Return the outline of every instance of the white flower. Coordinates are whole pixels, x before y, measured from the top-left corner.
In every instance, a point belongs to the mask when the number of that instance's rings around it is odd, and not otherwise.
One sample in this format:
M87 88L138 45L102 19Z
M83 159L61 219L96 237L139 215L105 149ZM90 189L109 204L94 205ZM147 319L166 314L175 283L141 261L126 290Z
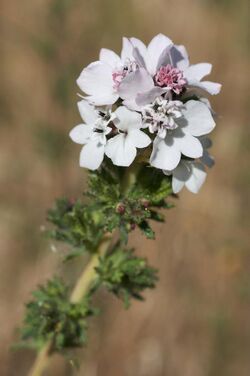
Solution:
M211 147L212 143L210 139L206 137L199 137L200 141L203 147L203 154L199 160L182 159L176 168L172 171L163 171L165 175L172 175L172 189L174 193L179 193L184 186L193 193L198 193L198 192L205 181L207 174L205 170L205 166L211 168L214 164L214 160L212 156L208 153L207 149Z
M151 142L151 138L139 129L142 128L142 122L141 115L136 112L130 111L126 107L122 106L115 111L116 118L113 121L118 130L118 134L110 139L107 144L105 151L106 155L110 158L115 165L122 166L128 166L132 163L136 156L136 148L143 148L148 146Z
M203 90L207 92L212 95L215 95L219 93L221 89L221 84L209 81L201 81L204 77L211 73L212 65L208 63L201 63L190 65L188 55L186 50L184 46L179 46L175 45L170 49L169 54L169 62L172 66L177 68L183 72L183 77L186 79L188 88L194 88Z
M139 39L131 38L130 41L133 47L132 50L132 55L137 63L139 68L123 79L118 89L119 96L124 100L123 104L133 110L140 110L140 107L154 100L158 96L166 92L170 88L164 88L155 85L153 78L157 71L162 65L166 59L168 59L170 49L173 45L172 41L167 37L162 34L159 34L153 38L147 47Z
M122 80L132 72L134 72L138 67L132 54L133 48L131 44L127 38L123 38L123 49L122 47L121 58L114 52L108 49L101 49L98 62L96 61L88 65L81 73L77 81L77 83L81 90L88 95L86 99L90 102L96 105L109 105L115 103L119 97L118 89Z
M80 155L80 166L85 167L91 170L94 170L98 168L102 162L104 157L105 147L107 141L105 136L110 133L112 129L108 126L109 122L114 118L113 114L109 111L105 113L98 111L86 101L82 100L83 101L78 102L78 106L80 114L85 124L80 124L73 128L70 133L70 137L74 142L85 145L82 149Z
M182 154L191 158L200 158L203 154L203 148L201 143L197 137L210 133L215 126L215 124L210 111L205 104L199 101L189 100L184 106L181 118L175 119L175 123L179 125L177 128L172 130L168 129L166 133L166 137L163 139L157 135L153 144L153 150L150 159L151 166L165 170L173 170L179 164Z
M206 178L206 174L205 169L202 163L195 161L181 160L178 166L171 172L167 171L162 171L167 175L172 174L172 189L175 194L179 193L184 186L193 193L198 193Z
M161 97L157 97L152 103L147 105L143 107L141 111L142 113L143 123L149 127L149 132L153 133L157 132L158 137L164 139L166 136L168 130L172 130L178 127L177 119L183 116L181 110L185 107L181 101L174 101Z
M134 47L133 51L133 55L139 66L144 68L153 78L156 86L170 90L177 94L181 93L185 87L200 89L212 94L218 94L221 88L220 84L208 81L200 81L206 76L211 73L212 65L208 63L201 63L193 65L190 65L187 52L184 46L173 45L172 41L167 37L159 33L151 42L147 48L140 40L133 38L129 39Z

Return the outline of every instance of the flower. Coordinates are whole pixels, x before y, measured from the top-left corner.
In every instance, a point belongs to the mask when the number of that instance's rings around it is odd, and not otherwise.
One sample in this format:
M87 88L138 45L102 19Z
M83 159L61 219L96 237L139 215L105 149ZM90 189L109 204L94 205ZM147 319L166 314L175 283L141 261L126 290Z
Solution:
M173 45L173 42L167 37L162 34L159 34L153 38L147 47L138 38L131 38L130 40L132 47L132 54L138 66L136 70L122 80L119 86L118 91L119 95L124 100L123 104L133 110L140 110L141 106L153 100L158 96L169 90L169 87L164 87L156 86L153 78L160 67L166 62L167 63L170 49Z
M133 48L130 42L127 38L123 38L123 45L120 58L115 52L108 49L101 49L98 61L93 62L83 69L77 81L77 83L81 90L87 94L86 99L93 104L100 106L105 105L110 105L116 102L119 97L118 88L125 77L129 76L130 73L135 71L138 67L132 54Z
M172 189L175 194L179 193L181 189L185 186L190 191L193 193L198 193L198 192L205 181L207 173L206 174L205 169L202 163L195 161L191 161L183 159L175 169L171 172L172 176ZM169 171L163 171L166 175L170 175Z
M163 171L165 175L172 175L172 189L174 193L179 193L184 186L193 193L198 193L198 192L205 181L207 174L205 170L205 166L211 168L214 164L214 159L210 155L207 150L207 149L211 147L212 143L210 139L206 137L200 137L200 141L203 147L203 154L199 160L191 160L187 158L182 159L176 168L172 171Z
M110 110L107 112L101 112L97 110L86 101L82 100L83 101L78 102L78 106L80 114L85 124L80 124L73 128L70 133L70 137L74 142L85 145L82 149L80 155L80 166L85 167L91 170L95 170L99 167L103 160L105 151L105 146L107 141L106 136L111 132L112 128L107 125L111 122L114 116Z
M173 170L179 164L182 154L191 158L200 158L203 154L203 148L201 143L197 137L207 134L215 127L215 123L213 119L210 111L205 104L199 101L189 100L184 106L182 110L182 116L174 119L175 124L178 125L175 129L167 129L165 138L162 138L157 135L153 143L153 150L150 159L150 164L155 167L165 170ZM159 124L159 128L163 125Z
M113 164L120 166L128 166L132 163L136 156L136 148L143 148L148 146L151 142L151 138L139 129L142 128L142 120L141 115L136 112L131 111L125 107L121 105L114 113L115 117L113 121L118 130L118 134L110 139L107 144L105 151L106 155L112 160Z
M205 170L205 166L210 168L214 166L214 161L213 157L209 154L207 150L212 146L212 142L209 138L205 137L199 137L200 141L203 147L203 153L201 157L197 160L192 160L187 158L183 158L178 165L173 171L163 171L165 175L172 175L172 189L174 193L179 193L184 186L192 193L198 193L203 184L206 180L207 174Z
M76 142L84 145L80 155L80 165L93 170L98 168L106 155L116 166L128 166L132 164L137 154L137 148L145 148L153 142L153 147L148 148L143 155L144 161L150 153L149 165L162 170L166 175L172 175L173 192L177 193L185 185L192 192L198 192L206 177L205 166L210 167L215 163L207 150L211 145L211 141L205 136L213 130L215 126L213 118L214 113L209 102L204 93L216 94L220 91L221 85L217 83L201 80L211 72L212 65L207 63L191 65L185 47L180 45L174 45L170 39L162 34L157 34L147 46L137 38L123 38L123 44L121 56L108 49L101 49L98 61L89 64L82 72L77 81L78 85L86 94L84 100L78 103L79 109L85 124L78 125L70 133L70 137ZM191 99L194 93L196 100ZM111 112L114 104L115 111Z
M199 89L207 92L211 94L218 94L221 88L220 84L208 81L201 81L204 77L210 73L212 68L212 64L204 63L190 65L187 52L184 46L175 46L169 38L159 33L151 42L147 48L140 40L131 37L130 41L133 46L133 55L139 67L140 67L146 70L153 80L153 85L149 88L147 88L147 94L152 95L152 90L156 93L155 98L159 92L155 89L153 89L154 86L164 88L165 92L170 91L175 94L180 95L186 88L193 89ZM142 92L141 87L137 86L137 92L134 96L134 101L131 100L131 91L130 94L130 102L128 102L129 106L135 108L134 102L138 105L143 99L140 99ZM120 88L121 97L127 101L128 94L126 93L127 85L126 79L125 78Z
M168 100L162 97L157 97L153 102L147 105L142 108L142 116L144 124L148 126L151 133L157 132L158 137L165 139L168 129L171 130L178 128L178 123L175 121L179 118L183 116L181 111L184 107L182 101L176 101Z

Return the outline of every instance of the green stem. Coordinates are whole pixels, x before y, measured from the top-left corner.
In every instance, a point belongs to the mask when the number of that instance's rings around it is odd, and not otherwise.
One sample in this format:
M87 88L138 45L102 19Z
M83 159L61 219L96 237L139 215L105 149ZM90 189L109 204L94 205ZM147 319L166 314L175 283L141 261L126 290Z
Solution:
M135 163L128 168L127 168L124 174L121 186L121 193L123 194L127 193L127 192L130 188L132 186L135 184L139 171L141 168L141 164L139 163L133 162Z

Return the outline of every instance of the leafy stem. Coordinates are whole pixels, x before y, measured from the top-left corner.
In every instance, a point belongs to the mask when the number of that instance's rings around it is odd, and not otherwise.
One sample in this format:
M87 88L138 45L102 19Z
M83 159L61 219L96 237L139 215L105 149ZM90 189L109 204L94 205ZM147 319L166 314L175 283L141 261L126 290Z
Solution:
M73 289L69 299L71 303L75 304L80 302L88 293L97 276L97 268L100 262L101 257L105 256L114 235L107 232L103 237L95 253L91 257L87 265L78 279ZM46 342L38 353L34 363L29 373L29 376L42 376L43 373L48 366L50 358L53 353L53 338ZM140 165L134 164L131 168L127 169L123 177L121 185L121 190L122 194L126 194L132 185L135 184L136 180L137 173L140 169Z
M130 306L131 299L143 300L143 291L148 288L154 288L157 280L157 270L150 266L145 258L137 256L133 249L126 249L129 234L136 226L149 239L154 239L154 232L149 221L163 222L164 216L158 210L172 207L165 200L172 192L169 178L151 169L144 163L137 162L125 169L113 167L106 163L99 171L89 173L88 189L85 193L86 201L62 199L57 200L55 207L48 212L48 221L53 224L53 228L45 233L55 241L62 241L70 245L70 249L64 259L65 262L85 254L89 254L89 261L72 289L62 280L56 277L50 280L32 293L34 299L26 304L26 312L23 326L21 330L21 346L32 346L38 350L38 354L28 376L42 376L49 363L51 357L55 352L64 353L69 349L79 348L86 344L87 338L88 318L98 311L92 307L92 296L100 288L106 289L124 302L125 309Z
M106 235L101 242L97 251L90 259L90 260L77 281L73 290L70 297L70 301L73 303L79 303L88 292L93 282L96 277L96 268L98 265L100 256L105 255L106 252L110 244L112 237L111 235ZM28 376L41 376L49 364L49 359L52 354L53 344L53 338L45 344L39 352L36 358L32 368Z

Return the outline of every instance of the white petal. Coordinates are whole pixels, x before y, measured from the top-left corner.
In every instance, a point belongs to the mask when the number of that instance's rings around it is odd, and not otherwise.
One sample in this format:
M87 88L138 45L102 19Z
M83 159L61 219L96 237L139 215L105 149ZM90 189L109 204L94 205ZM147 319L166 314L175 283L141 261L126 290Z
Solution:
M206 104L206 105L209 109L210 110L212 115L215 116L216 114L214 110L212 108L210 101L209 102L208 98L204 97L200 97L199 99L202 103ZM187 94L188 92L190 90L187 90Z
M146 68L147 55L148 55L146 46L145 45L143 42L136 38L131 38L130 40L134 48L133 49L133 56L140 66Z
M198 193L198 192L205 181L207 175L203 166L199 163L193 163L192 166L192 172L189 178L186 182L185 184L188 190L192 192L193 193Z
M136 101L134 100L136 99L127 99L122 102L124 106L125 106L131 110L136 111L141 111L141 106L137 105Z
M136 104L140 107L151 103L159 96L169 90L165 88L155 87L153 87L153 88L146 92L138 94L135 99Z
M148 91L154 87L154 83L152 78L145 69L141 68L134 72L129 74L124 78L119 86L118 91L119 94L122 99L126 99L131 100L132 98L136 98L137 94L142 93Z
M154 75L156 72L158 65L159 60L164 50L169 49L169 47L173 44L171 40L167 37L162 34L158 34L158 35L154 37L151 41L148 46L148 54L149 56L148 67L147 67L150 73L150 74Z
M113 121L117 128L124 131L127 131L131 129L136 128L138 129L142 127L142 119L140 114L134 111L132 111L128 109L124 106L120 106L115 112L116 117Z
M182 45L174 45L171 49L171 54L172 64L182 70L185 70L189 65L189 59L188 54L186 48Z
M80 144L84 144L88 142L93 131L91 126L85 124L81 124L76 126L70 131L69 135L72 140L76 143Z
M174 137L174 141L175 145L180 151L183 154L191 158L198 158L202 156L203 154L203 149L200 141L195 137L189 134L185 134L184 136L180 137ZM173 131L172 135L175 136L180 131L177 129Z
M85 93L89 95L88 99L92 102L97 105L104 105L113 104L117 99L117 95L114 91L113 87L114 83L112 77L112 69L110 65L103 62L98 61L93 63L92 63L84 69L77 80L78 85Z
M212 116L210 111L207 106L203 103L199 101L189 100L185 105L186 108L183 111L184 118L187 124L182 128L184 132L188 132L194 136L201 136L209 133L215 128L215 123Z
M158 62L156 68L157 71L161 66L167 66L165 65L169 64L173 65L171 61L170 53L172 46L172 44L171 44L163 50L159 57Z
M104 156L104 152L105 146L99 142L93 141L85 145L82 149L80 155L80 166L83 167L87 168L91 170L96 170L101 164L103 160Z
M153 150L150 159L150 164L155 167L158 168L165 170L173 170L178 164L180 160L181 156L181 154L178 148L176 148L174 144L174 140L171 136L167 136L167 138L165 139L161 139L158 137L155 138L153 145Z
M104 62L108 64L113 68L114 68L117 66L121 65L121 60L119 56L114 52L113 51L108 49L102 48L100 52L100 53L99 57L100 61Z
M203 91L207 92L212 95L216 95L220 92L221 88L222 85L218 83L207 81L201 81L201 82L194 80L189 80L188 83L189 86L195 88L201 89Z
M140 52L138 48L133 48L133 56L135 60L138 64L141 67L145 69L147 69L146 60L147 62L147 56L143 57Z
M177 194L178 193L181 191L184 186L185 185L183 181L176 179L174 175L172 178L172 187L173 193Z
M82 118L86 124L94 124L98 117L97 111L95 110L93 106L91 106L86 100L82 100L77 103L78 107L78 109Z
M180 191L183 187L186 181L187 181L191 174L192 169L191 168L188 164L181 161L174 171L173 170L172 187L174 193L179 193Z
M132 44L136 49L137 47L143 57L145 56L147 52L147 48L144 43L140 40L136 38L130 38L130 40Z
M193 65L192 65L185 69L184 74L185 78L189 81L190 80L195 80L200 81L202 78L211 73L212 67L212 65L208 63L201 63Z
M123 44L121 54L121 59L123 63L125 63L127 59L133 59L133 48L132 44L128 38L123 37Z
M106 155L112 160L113 164L120 166L128 166L132 163L136 156L136 149L135 147L126 136L125 134L119 134L108 141L105 151Z
M143 148L148 146L151 142L151 140L149 136L142 131L138 129L133 129L131 130L130 130L127 137L129 138L130 142L134 144L135 147L139 148Z
M84 97L88 100L88 102L94 105L98 106L102 106L111 105L115 103L118 100L119 96L119 95L114 93L109 95L104 93L105 94L100 93L98 96L98 94L91 96Z

